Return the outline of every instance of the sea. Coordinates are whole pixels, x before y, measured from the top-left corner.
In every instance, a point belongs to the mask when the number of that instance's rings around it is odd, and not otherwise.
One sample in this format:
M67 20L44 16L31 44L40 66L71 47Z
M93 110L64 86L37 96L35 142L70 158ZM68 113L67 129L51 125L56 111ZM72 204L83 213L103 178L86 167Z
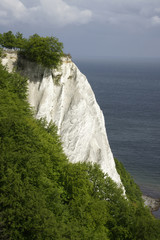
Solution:
M107 134L112 151L115 158L122 162L126 169L131 175L139 186L145 195L155 198L160 198L160 59L114 59L110 58L101 60L96 60L96 58L89 60L75 60L76 64L80 70L87 78L94 92L99 105L104 114ZM153 214L160 219L160 210Z

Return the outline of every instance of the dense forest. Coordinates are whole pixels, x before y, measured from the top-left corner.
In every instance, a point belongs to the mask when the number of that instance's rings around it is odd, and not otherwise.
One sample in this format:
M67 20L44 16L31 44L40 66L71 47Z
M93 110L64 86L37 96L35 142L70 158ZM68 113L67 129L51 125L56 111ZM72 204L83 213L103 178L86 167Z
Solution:
M0 240L47 240L51 239L56 240L156 240L160 239L160 221L154 218L151 214L148 208L144 207L143 201L141 197L141 192L121 163L116 160L116 166L126 190L126 196L123 195L123 191L105 174L101 171L98 165L92 165L88 163L81 163L73 164L69 162L63 151L60 139L58 135L56 126L51 121L48 125L44 119L36 120L33 116L33 111L27 101L27 79L16 72L10 73L0 63L0 191L1 195L0 202Z

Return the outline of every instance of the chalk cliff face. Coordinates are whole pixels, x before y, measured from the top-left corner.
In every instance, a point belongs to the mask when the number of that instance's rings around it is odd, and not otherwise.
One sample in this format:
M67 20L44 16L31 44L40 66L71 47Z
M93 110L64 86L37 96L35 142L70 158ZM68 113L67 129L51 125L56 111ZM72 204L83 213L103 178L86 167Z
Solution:
M19 62L24 75L28 76L28 95L29 103L35 108L35 117L40 118L45 117L48 122L52 121L56 123L63 145L64 151L72 163L85 161L100 164L102 170L110 176L120 186L121 181L115 167L115 163L113 157L109 144L106 132L103 114L97 103L93 92L85 76L80 72L76 66L70 59L64 58L62 64L58 70L52 69L53 70L46 69L33 63L22 60ZM15 53L11 53L4 57L2 61L4 65L8 64L9 70L10 72L16 62L17 58Z

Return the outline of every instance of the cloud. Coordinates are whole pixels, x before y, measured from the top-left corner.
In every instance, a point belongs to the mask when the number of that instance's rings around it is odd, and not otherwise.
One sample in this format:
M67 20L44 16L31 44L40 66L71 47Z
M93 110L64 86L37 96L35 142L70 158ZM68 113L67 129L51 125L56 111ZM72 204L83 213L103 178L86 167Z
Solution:
M156 16L160 17L160 0L133 0L135 1L127 0L92 0L91 4L90 1L84 0L70 0L70 2L75 2L79 7L81 6L89 8L92 11L93 15L93 21L99 22L102 24L110 25L114 27L115 26L119 26L124 28L127 27L132 28L130 29L137 28L145 28L152 27L153 25L153 20L155 16Z
M2 12L4 13L0 15L1 19L3 17L5 17L6 21L9 22L13 20L11 19L21 19L21 18L26 16L27 12L27 10L21 1L17 0L1 0L0 4L1 12Z
M155 16L151 18L151 21L153 25L160 25L160 17L159 16Z
M113 1L106 0L106 2L102 1L104 5L103 9L104 9L99 16L105 20L109 23L115 25L115 24L123 26L127 25L128 26L133 26L138 23L142 25L148 24L148 20L152 15L154 11L154 7L151 4L151 0L136 0L132 1L128 0L111 0ZM97 14L98 16L98 12L97 10Z
M1 0L0 3L0 25L5 24L7 24L15 22L16 23L21 22L29 24L33 23L39 25L37 24L45 23L54 25L63 26L70 24L83 24L87 23L91 20L92 16L92 12L90 10L86 9L80 9L74 5L70 5L65 2L62 0L42 0L36 1L36 5L30 4L29 6L26 1L27 0Z
M78 8L74 6L71 6L66 3L62 0L42 0L40 1L41 5L41 10L43 14L47 14L46 15L50 20L54 20L57 24L64 25L70 24L73 23L78 23L83 24L89 22L92 16L92 12L89 10L81 10Z
M0 25L19 24L23 23L23 25L26 24L35 28L39 29L39 28L43 29L47 26L56 27L54 26L61 27L69 25L78 25L90 23L97 23L105 25L105 27L109 26L114 27L126 28L134 30L151 27L159 26L160 10L160 0L133 0L135 1L127 0L94 0L90 1L84 0L33 0L0 0Z

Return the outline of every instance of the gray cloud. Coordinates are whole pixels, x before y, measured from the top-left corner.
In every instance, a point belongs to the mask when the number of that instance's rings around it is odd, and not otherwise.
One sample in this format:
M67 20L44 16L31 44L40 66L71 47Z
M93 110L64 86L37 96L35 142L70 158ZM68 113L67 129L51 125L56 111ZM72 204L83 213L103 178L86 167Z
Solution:
M107 0L101 2L106 6L105 11L103 11L103 14L101 12L100 19L103 17L103 20L112 25L116 24L120 26L128 26L137 28L137 24L142 27L152 27L153 25L153 18L156 14L156 16L160 16L160 11L157 15L156 13L160 6L160 1L154 0L136 0L132 1L128 0L113 0L111 1ZM96 15L99 15L98 11Z
M71 3L77 4L78 7L82 7L87 8L91 10L93 14L93 21L98 22L106 24L124 26L122 27L128 26L132 27L137 26L137 22L141 27L153 27L153 18L156 16L160 17L160 1L158 0L133 0L135 1L127 0L92 0L92 2L84 0L70 0ZM69 0L65 0L66 3Z
M160 25L160 17L159 16L155 16L151 18L152 24L155 25Z
M78 7L74 6L68 4L62 0L44 0L36 1L36 5L30 2L30 4L25 1L15 0L1 0L0 5L0 25L8 24L11 22L15 22L16 24L19 20L20 21L28 23L35 23L44 22L44 21L49 24L61 26L65 26L65 25L78 23L79 24L83 24L87 23L91 20L92 16L92 12L90 10L86 9L79 9Z
M64 26L64 25L78 23L83 24L89 21L91 21L90 20L92 16L92 12L90 10L84 9L86 10L81 10L78 8L74 6L71 6L66 3L62 0L40 0L40 8L42 13L46 15L49 20L53 21L57 24Z
M0 3L0 25L6 25L13 21L17 21L26 17L27 13L27 10L21 1L17 0L11 1L13 0L2 0Z
M0 25L5 24L9 24L11 21L16 23L19 21L25 22L30 24L35 23L39 24L44 22L53 26L57 26L62 27L73 24L88 24L91 20L98 23L112 25L137 27L137 24L142 27L152 27L159 24L160 12L160 0L133 0L135 1L127 0L92 0L92 2L84 0L37 0L33 1L29 0L0 0Z

